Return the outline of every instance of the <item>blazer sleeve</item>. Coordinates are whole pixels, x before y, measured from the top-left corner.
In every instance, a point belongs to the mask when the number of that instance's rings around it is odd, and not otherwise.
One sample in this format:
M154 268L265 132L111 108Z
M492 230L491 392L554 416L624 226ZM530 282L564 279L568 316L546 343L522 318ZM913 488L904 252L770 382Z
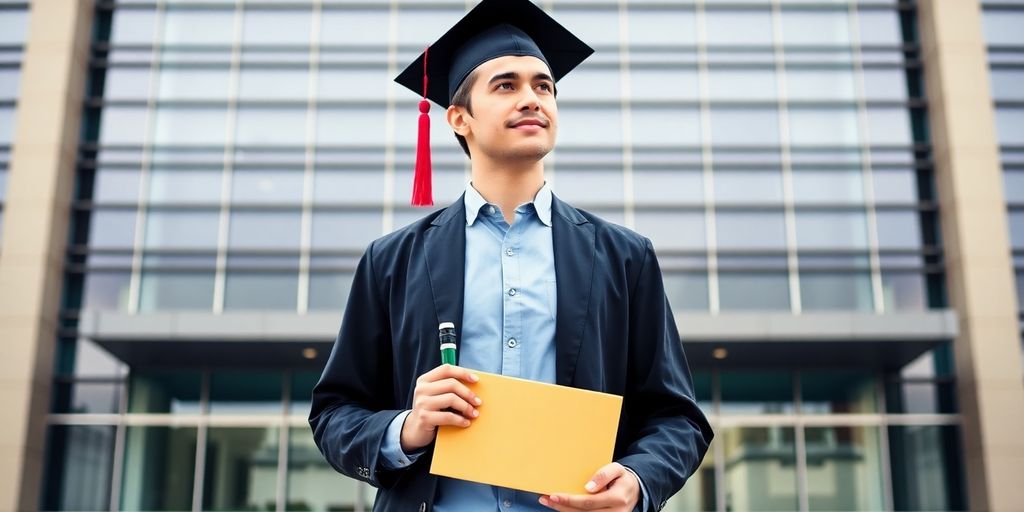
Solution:
M713 432L705 416L697 406L690 374L672 311L665 294L660 267L650 241L645 238L645 252L634 289L630 292L628 330L629 356L627 386L624 407L629 435L623 441L626 445L618 462L634 470L642 479L649 493L648 510L660 510L671 496L680 490L687 479L699 466L713 437Z
M383 464L381 448L388 425L403 411L394 408L393 367L389 318L382 291L377 280L373 259L374 244L371 244L358 263L340 328L325 368L313 391L309 421L316 445L330 465L344 475L367 482L376 487L390 488L405 469L391 469Z

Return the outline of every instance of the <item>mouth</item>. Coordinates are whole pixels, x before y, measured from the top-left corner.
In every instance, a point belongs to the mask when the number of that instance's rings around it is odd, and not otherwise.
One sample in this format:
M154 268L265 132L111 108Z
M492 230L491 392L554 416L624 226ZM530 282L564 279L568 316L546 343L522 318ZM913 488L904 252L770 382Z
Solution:
M545 128L548 126L547 122L541 119L535 118L529 118L520 120L511 124L510 128L518 129L526 131L533 131Z

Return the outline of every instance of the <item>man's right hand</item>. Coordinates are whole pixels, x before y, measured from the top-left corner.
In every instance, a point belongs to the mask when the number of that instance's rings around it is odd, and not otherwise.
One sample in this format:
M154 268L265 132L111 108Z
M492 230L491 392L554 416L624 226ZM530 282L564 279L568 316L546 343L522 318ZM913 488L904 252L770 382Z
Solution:
M449 425L465 428L471 424L471 420L477 417L479 413L476 407L482 404L482 400L469 390L466 384L478 382L479 378L469 370L451 365L441 365L417 378L413 399L413 407L403 426L401 434L401 448L408 454L429 444L436 436L438 426Z

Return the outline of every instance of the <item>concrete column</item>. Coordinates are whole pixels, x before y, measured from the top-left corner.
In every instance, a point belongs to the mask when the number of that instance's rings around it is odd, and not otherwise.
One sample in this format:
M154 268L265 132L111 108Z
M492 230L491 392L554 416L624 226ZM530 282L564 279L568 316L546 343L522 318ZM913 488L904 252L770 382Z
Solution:
M0 411L4 411L0 426L0 511L21 511L38 510L45 440L45 420L49 401L69 215L74 176L93 13L93 0L33 0L30 6L29 27L25 47L4 218L3 239L0 243L0 340L3 355L0 359Z
M1021 382L1020 337L1005 203L979 0L921 0L918 4L926 84L951 305L957 313L961 331L954 344L960 409L963 414L965 467L971 511L1020 511L1024 503L1024 488L1019 477L1024 464L1024 387Z

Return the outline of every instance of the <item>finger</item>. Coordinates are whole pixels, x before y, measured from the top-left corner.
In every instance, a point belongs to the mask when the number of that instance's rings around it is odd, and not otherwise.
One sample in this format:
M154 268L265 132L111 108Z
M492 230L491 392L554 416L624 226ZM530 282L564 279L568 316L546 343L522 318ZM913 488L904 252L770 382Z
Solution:
M607 495L610 493L601 493L594 495L575 495L557 494L544 497L547 502L547 506L556 510L571 512L578 511L605 509L616 506L619 502L614 497ZM544 500L540 503L544 504Z
M447 378L433 382L424 384L420 388L423 395L441 395L448 392L455 393L468 403L478 405L482 405L483 401L465 385L453 378Z
M613 462L604 466L597 471L585 485L585 489L589 492L593 493L598 492L606 488L614 480L622 476L624 471L624 467L617 463Z
M446 425L465 428L472 424L468 419L456 413L439 411L422 411L421 417L424 424L433 428L425 430L432 430L437 427Z
M431 411L443 411L449 408L453 409L462 413L464 417L471 419L476 417L480 414L470 404L454 393L446 393L446 394L424 398L422 402L424 408Z
M422 375L420 378L424 382L431 382L447 378L455 378L467 383L474 383L479 381L479 376L470 370L462 367L445 364L443 364Z

